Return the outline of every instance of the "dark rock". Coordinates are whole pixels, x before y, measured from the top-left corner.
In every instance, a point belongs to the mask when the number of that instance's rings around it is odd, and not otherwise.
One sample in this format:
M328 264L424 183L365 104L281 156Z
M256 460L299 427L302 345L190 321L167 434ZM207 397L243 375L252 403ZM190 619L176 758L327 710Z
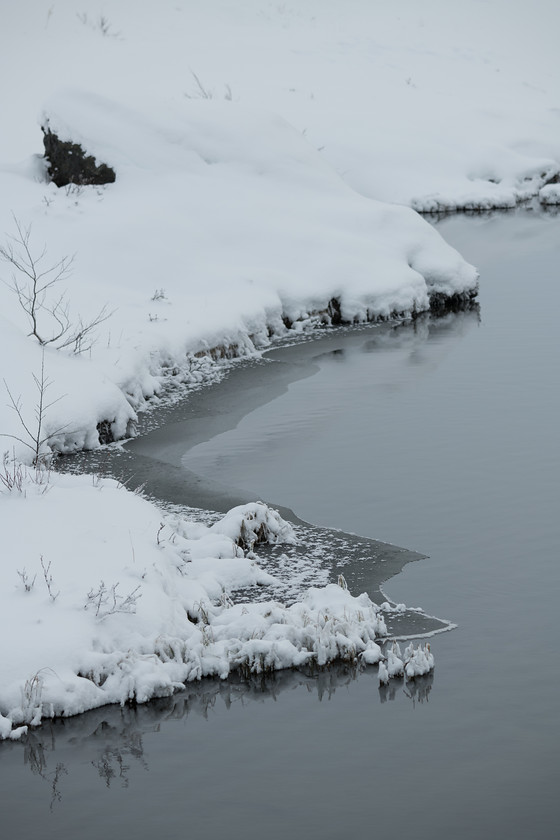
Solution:
M331 324L335 326L343 323L341 312L341 307L340 300L335 297L333 297L329 302L327 309Z
M432 293L429 298L430 302L430 311L432 315L439 316L454 313L470 311L479 309L479 305L476 299L478 292L478 286L474 289L452 295L447 295L440 293Z
M105 420L97 423L97 430L99 438L99 444L104 445L114 442L115 440L113 433L112 425L111 421Z
M115 171L104 163L97 163L95 158L87 154L80 145L69 141L62 141L47 127L43 127L45 154L48 164L48 174L57 187L62 187L69 184L90 185L98 185L115 182L116 178Z
M101 445L106 445L115 442L120 439L134 438L137 433L137 421L135 417L128 420L124 436L121 434L115 435L114 427L117 425L116 420L104 420L99 422L96 427L97 428L99 443Z

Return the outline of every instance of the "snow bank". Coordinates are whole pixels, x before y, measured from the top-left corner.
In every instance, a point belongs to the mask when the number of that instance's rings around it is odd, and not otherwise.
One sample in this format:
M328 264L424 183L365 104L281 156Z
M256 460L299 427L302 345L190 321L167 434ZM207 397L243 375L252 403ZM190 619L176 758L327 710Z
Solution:
M380 609L365 594L353 598L343 584L310 589L300 601L288 607L276 602L233 604L235 589L270 584L274 579L260 568L254 554L239 547L240 541L251 546L259 539L294 541L292 527L261 502L235 509L211 527L173 517L165 519L154 505L112 481L89 476L59 475L9 464L4 467L0 505L5 545L0 596L0 626L4 642L0 666L0 738L17 738L46 717L73 715L108 703L143 702L153 697L168 695L188 681L208 676L226 677L233 671L260 673L292 667L323 666L336 659L377 663L384 658L377 641L387 633Z
M560 164L557 34L560 14L556 0L534 0L530 5L503 0L459 4L441 0L394 0L389 4L349 0L343 4L313 0L290 4L256 0L233 4L227 0L207 0L203 3L114 0L110 4L89 0L77 14L75 0L59 0L48 8L39 0L20 0L5 11L0 43L1 78L9 80L3 100L4 125L11 127L0 140L0 160L16 161L38 150L34 118L46 98L67 79L70 66L74 85L140 108L154 94L168 102L222 100L267 110L287 120L356 191L379 200L424 206L504 206L539 188Z
M47 245L46 265L75 253L74 273L66 281L73 319L91 319L105 303L113 316L96 331L96 344L77 366L48 353L47 372L62 399L45 419L47 430L66 427L55 447L70 450L131 433L136 410L160 392L166 379L190 382L202 352L228 356L253 353L290 326L297 329L332 317L361 320L426 308L436 297L474 291L475 272L410 210L378 202L405 204L420 209L508 207L538 193L543 203L556 202L560 155L557 93L558 63L555 36L559 14L554 0L538 0L525 8L502 0L453 8L443 0L381 4L352 1L342 6L311 0L293 6L253 0L235 8L226 0L169 4L115 0L109 10L95 0L77 14L73 0L60 0L48 8L38 0L23 0L6 10L0 35L0 68L5 85L0 156L0 241L14 233L13 214L31 230L34 255ZM46 183L38 119L115 168L117 181L105 187L59 188ZM2 375L32 417L35 395L32 377L41 361L23 339L30 327L12 291L0 283ZM18 436L18 420L0 399L0 430ZM0 279L11 283L10 265L1 264ZM73 91L65 90L71 66Z
M4 107L6 130L0 138L0 224L4 245L15 232L14 216L30 234L31 255L46 268L75 253L74 272L52 291L51 303L66 289L72 323L90 323L104 305L112 315L94 331L92 348L74 365L48 352L47 372L63 399L44 417L47 431L63 430L51 444L65 452L131 433L137 409L160 392L167 378L188 382L201 354L224 357L255 353L287 328L304 329L329 320L363 321L426 310L434 300L468 297L476 292L476 272L411 209L381 202L415 203L421 177L428 186L419 200L432 209L454 201L473 183L480 194L475 201L511 201L512 184L534 192L555 171L553 137L539 124L542 151L486 133L483 148L470 136L460 142L451 116L445 138L437 115L450 104L445 73L437 90L402 79L393 67L433 71L433 61L409 46L417 14L404 3L412 29L403 33L393 11L353 2L342 14L333 6L310 1L298 12L256 0L234 14L228 3L215 0L198 7L137 4L124 0L111 4L115 21L99 6L77 14L73 3L63 0L48 10L37 0L26 0L11 7L0 37L0 61L15 67L24 41L27 55L33 57L11 80ZM12 286L23 279L9 262L0 265L1 346L6 382L32 415L37 354L20 340L31 328ZM40 125L76 144L116 171L116 182L105 186L57 186L45 180ZM472 60L476 84L465 88L465 62L444 46L445 26L437 3L424 11L438 26L422 28L443 69L458 71L470 102L488 88L479 60ZM0 429L18 437L18 419L1 404ZM370 48L368 31L391 46L391 59ZM372 106L367 105L363 85L375 85ZM73 66L73 89L67 90L67 66ZM414 142L408 128L414 116ZM517 89L518 77L505 79Z
M70 190L36 182L35 203L27 207L19 232L13 219L8 243L18 257L31 250L31 263L47 270L65 255L76 253L73 275L46 292L38 314L42 335L50 336L58 321L49 310L67 284L72 319L95 320L101 304L112 314L95 328L92 345L73 367L48 345L47 373L67 396L47 417L47 428L64 428L51 444L63 451L95 445L99 422L110 429L109 439L126 435L142 402L160 391L166 370L185 372L190 360L211 352L213 357L252 354L290 327L305 328L334 319L358 322L427 310L434 299L469 298L477 292L477 274L435 230L410 209L382 204L353 192L301 135L279 117L231 102L188 101L177 104L146 99L142 112L83 90L62 92L51 98L40 121L63 141L71 140L117 171L116 183L103 187L74 185ZM13 288L29 280L9 258L4 260L5 282L0 291L8 332L29 331L31 320ZM17 357L5 378L12 383L25 381L21 367L37 365L37 347L25 352L19 340ZM3 412L0 426L15 435L16 417ZM5 337L6 348L16 339Z

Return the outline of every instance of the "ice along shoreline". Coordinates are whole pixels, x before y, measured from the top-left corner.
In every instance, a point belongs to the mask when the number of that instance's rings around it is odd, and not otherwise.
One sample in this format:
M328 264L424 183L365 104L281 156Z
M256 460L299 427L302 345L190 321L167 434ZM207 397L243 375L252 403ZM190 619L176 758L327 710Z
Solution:
M314 359L321 354L331 352L347 341L359 341L368 336L416 331L432 321L443 323L443 319L426 313L414 320L330 328L288 339L266 351L258 358L237 359L203 387L194 390L178 401L169 400L153 411L141 414L137 437L124 443L63 459L63 467L115 477L131 489L139 488L155 503L169 509L212 521L233 507L255 502L255 493L219 483L192 471L183 462L183 458L193 447L235 427L244 417L282 394L290 383L313 375L317 368ZM377 604L390 603L381 585L397 575L407 563L423 559L425 555L413 550L360 535L317 526L302 519L292 508L279 504L273 497L264 500L296 528L299 546L289 548L295 572L307 553L317 562L316 579L308 572L301 585L335 580L343 572L351 592L365 592ZM401 607L385 617L391 634L400 638L424 637L451 629L453 623ZM277 555L285 555L285 547L261 545L258 550L260 563L275 576L279 572ZM448 313L447 317L478 317L478 306L470 300L463 313ZM287 585L286 579L277 597L293 599L299 587ZM251 598L263 599L267 592L253 593Z

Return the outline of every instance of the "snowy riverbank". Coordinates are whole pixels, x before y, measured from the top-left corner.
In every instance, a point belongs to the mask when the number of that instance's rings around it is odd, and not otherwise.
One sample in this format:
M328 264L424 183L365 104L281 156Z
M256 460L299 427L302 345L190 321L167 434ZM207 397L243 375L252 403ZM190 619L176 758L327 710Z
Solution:
M67 289L69 331L45 347L46 374L54 383L49 401L64 395L45 419L53 448L68 451L95 446L99 423L107 436L117 439L129 435L136 409L160 390L166 372L188 373L192 359L202 355L241 355L254 353L291 329L304 329L337 319L352 323L391 317L405 318L450 300L469 300L477 291L477 273L428 223L410 209L366 199L349 188L296 131L277 118L233 103L198 102L176 105L146 102L144 111L133 111L116 102L81 92L61 94L49 103L43 123L62 140L75 142L117 171L115 184L64 189L23 175L14 186L12 210L28 190L26 210L15 210L3 260L6 283L0 290L5 326L2 349L13 358L4 375L12 392L17 381L25 410L33 404L31 372L39 367L40 347L24 334L32 329L46 341L59 330L58 296ZM32 278L74 251L73 273L46 289L31 317ZM84 339L59 350L81 320L89 325L102 312L103 320ZM0 418L5 433L17 434L18 418L3 409ZM17 341L17 353L7 353Z
M14 216L30 234L29 246L35 260L46 246L41 271L75 254L72 271L49 295L41 323L47 336L58 326L47 311L65 291L71 326L92 322L104 306L108 317L81 346L94 345L78 359L62 353L46 352L51 400L64 396L46 419L48 431L65 427L56 444L65 450L96 445L99 435L120 438L131 431L136 410L160 388L166 372L188 377L191 359L203 352L253 353L290 325L339 315L352 321L424 310L438 295L469 294L476 284L475 272L411 209L509 206L540 192L547 203L555 196L560 161L554 34L558 6L543 0L524 10L501 0L458 8L433 0L419 9L408 0L387 6L356 1L341 6L309 0L295 7L255 0L234 8L224 0L205 3L139 4L124 0L79 10L68 0L46 7L36 0L13 4L2 32L3 79L9 79L0 149L0 229L4 248L17 233ZM26 337L31 325L12 288L26 279L9 264L1 266L0 304L3 377L30 414L36 398L31 374L40 368L40 353ZM116 181L103 186L57 186L46 181L41 126L77 143L116 172ZM13 434L18 422L1 400L0 428Z
M288 527L260 506L229 515L232 531L171 520L160 531L161 513L155 506L109 481L55 475L18 465L57 451L88 449L133 433L138 412L171 381L196 383L214 375L216 356L256 354L278 337L322 323L411 317L433 306L470 301L477 292L477 273L414 209L508 206L532 196L555 201L560 155L555 78L555 4L542 0L523 11L497 0L474 13L433 0L421 12L406 0L388 7L355 1L343 6L310 0L295 9L261 0L237 6L227 2L138 4L128 0L78 10L67 0L46 7L37 0L12 4L0 32L5 130L0 139L0 272L0 349L5 398L0 401L0 427L6 452L0 496L1 527L5 536L2 563L2 637L18 641L4 647L0 676L0 735L10 737L43 717L167 693L184 680L237 668L263 669L326 661L339 655L378 661L384 620L367 596L352 597L341 585L311 590L299 604L230 606L229 593L244 585L267 583L262 569L236 545L243 523L266 524L273 537L291 538ZM42 128L80 147L116 173L112 184L54 186L42 157ZM414 654L418 673L433 663L427 651ZM513 24L506 44L501 36L504 16Z
M17 644L4 646L0 670L0 737L17 738L45 718L71 715L109 703L141 702L173 693L184 683L207 676L227 677L230 672L263 673L290 667L320 667L338 659L370 665L380 663L379 681L404 674L409 678L429 672L434 664L428 647L410 648L402 660L391 647L385 656L378 642L387 635L382 611L364 594L353 598L343 581L320 588L310 588L302 599L289 607L274 601L234 604L235 590L274 582L260 567L254 552L260 542L292 543L296 537L291 526L259 502L234 509L211 527L162 514L154 505L112 481L89 476L65 476L11 466L5 474L0 503L12 533L19 536L17 548L4 556L0 613L7 632L17 637Z

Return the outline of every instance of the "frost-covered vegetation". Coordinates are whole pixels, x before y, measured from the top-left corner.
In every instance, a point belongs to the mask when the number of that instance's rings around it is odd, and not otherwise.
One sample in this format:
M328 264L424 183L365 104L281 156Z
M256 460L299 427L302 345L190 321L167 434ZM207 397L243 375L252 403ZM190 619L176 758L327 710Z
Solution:
M210 527L175 516L165 516L151 503L112 480L50 473L40 466L30 469L7 462L4 467L0 505L12 533L20 537L2 560L3 587L0 596L0 613L7 632L17 633L17 644L5 645L0 668L0 737L20 737L28 724L38 724L46 717L75 714L108 703L143 702L155 696L166 696L187 682L207 676L227 677L230 673L259 674L291 667L320 668L337 659L372 665L386 660L379 643L387 634L382 612L365 594L353 598L343 581L312 589L291 607L275 601L234 603L236 590L271 584L274 579L260 568L254 552L262 542L292 543L295 539L293 528L265 504L255 503L234 509ZM412 650L397 669L391 648L389 664L392 674L413 677L429 670Z

